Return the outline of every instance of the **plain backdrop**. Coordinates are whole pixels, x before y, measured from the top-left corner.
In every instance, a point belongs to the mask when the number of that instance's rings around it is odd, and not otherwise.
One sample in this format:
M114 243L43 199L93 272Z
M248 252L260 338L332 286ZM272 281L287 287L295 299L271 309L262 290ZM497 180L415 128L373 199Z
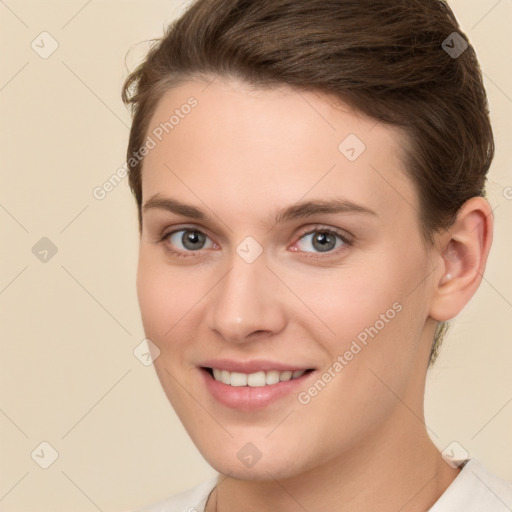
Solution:
M135 204L125 179L101 200L94 198L93 190L107 181L124 163L130 116L119 98L122 82L147 51L150 39L160 37L165 26L184 9L186 2L175 0L118 1L110 0L36 1L0 0L0 42L2 59L0 69L0 176L0 337L0 511L120 511L159 500L215 475L192 444L166 399L151 365L146 367L133 353L144 338L136 296L135 282L138 242ZM450 3L479 57L490 102L498 152L489 177L488 196L496 217L494 242L484 279L478 293L454 323L435 368L429 373L426 401L426 420L434 441L442 449L454 442L497 474L512 481L512 271L512 171L512 73L510 63L512 4L509 0L457 0Z

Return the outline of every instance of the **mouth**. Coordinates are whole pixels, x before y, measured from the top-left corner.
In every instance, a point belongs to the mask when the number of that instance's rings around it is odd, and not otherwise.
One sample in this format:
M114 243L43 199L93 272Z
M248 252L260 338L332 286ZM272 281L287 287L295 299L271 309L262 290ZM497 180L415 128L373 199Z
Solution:
M206 372L216 381L232 387L259 387L272 386L281 382L285 382L298 379L304 375L313 371L313 369L299 370L287 370L283 371L279 370L259 371L251 373L233 372L219 368L201 367Z
M199 366L200 373L205 386L205 390L219 405L245 413L265 409L278 402L281 408L284 400L292 400L297 398L300 391L310 385L318 372L313 369L284 368L274 369L269 365L265 370L250 368L251 372L231 371L224 368L217 368L213 366ZM241 365L234 365L239 371Z

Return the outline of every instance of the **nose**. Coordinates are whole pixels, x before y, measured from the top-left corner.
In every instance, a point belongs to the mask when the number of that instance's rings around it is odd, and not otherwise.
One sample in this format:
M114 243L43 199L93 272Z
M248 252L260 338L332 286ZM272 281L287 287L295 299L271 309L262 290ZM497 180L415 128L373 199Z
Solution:
M282 331L286 324L286 319L283 304L280 300L279 280L267 267L266 259L261 256L254 262L248 263L234 253L231 263L230 269L211 293L207 316L208 327L219 334L224 340L234 343L242 343L259 338L269 337Z

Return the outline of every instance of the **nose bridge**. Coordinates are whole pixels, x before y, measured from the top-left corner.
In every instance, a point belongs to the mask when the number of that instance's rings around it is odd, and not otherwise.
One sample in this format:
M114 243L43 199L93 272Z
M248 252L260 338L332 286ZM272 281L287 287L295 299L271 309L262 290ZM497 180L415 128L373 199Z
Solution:
M235 252L230 260L230 269L225 277L220 281L212 298L210 308L210 329L218 331L226 340L243 342L250 335L255 332L277 332L282 328L283 320L282 312L277 302L276 285L277 287L275 276L267 269L265 256L261 255L251 262Z

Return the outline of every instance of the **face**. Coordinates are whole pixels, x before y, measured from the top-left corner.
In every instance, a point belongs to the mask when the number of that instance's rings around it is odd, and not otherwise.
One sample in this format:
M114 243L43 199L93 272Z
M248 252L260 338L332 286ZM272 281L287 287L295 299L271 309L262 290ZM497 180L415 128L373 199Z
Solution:
M348 106L312 92L297 92L287 88L254 90L239 82L217 79L210 84L190 80L167 92L160 100L147 134L150 139L142 176L143 206L137 288L145 334L160 351L154 363L159 379L171 403L198 449L214 468L233 477L251 479L294 476L349 453L385 431L401 434L396 395L421 406L426 368L432 332L427 332L429 258L421 238L418 219L418 196L403 167L403 139L398 131L352 111Z

